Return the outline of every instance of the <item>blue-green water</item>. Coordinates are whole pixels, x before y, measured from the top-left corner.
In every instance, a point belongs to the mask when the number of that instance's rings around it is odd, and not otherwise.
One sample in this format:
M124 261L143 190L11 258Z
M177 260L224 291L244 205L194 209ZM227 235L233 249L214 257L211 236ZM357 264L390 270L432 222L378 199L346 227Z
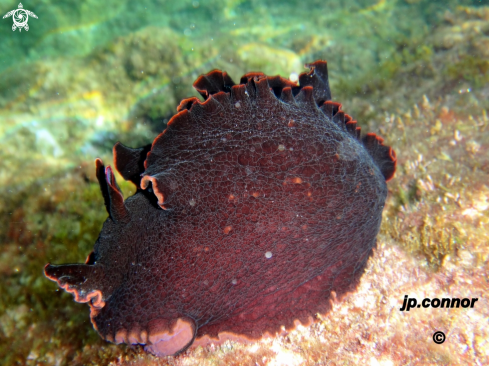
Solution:
M422 34L444 9L458 5L471 5L470 1L463 2L403 1L313 1L304 6L298 1L277 2L273 1L149 1L136 2L126 1L80 1L53 3L42 1L33 1L24 4L26 9L31 9L40 19L30 19L29 24L31 28L29 32L9 32L12 23L11 18L2 22L0 71L16 64L41 60L48 58L87 55L116 39L150 26L169 27L180 35L185 35L187 42L199 42L212 37L217 44L260 41L275 47L283 47L289 49L303 49L304 45L297 45L297 39L312 35L323 36L328 33L333 38L342 39L342 47L360 47L374 58L380 58L390 51L399 37L411 37ZM2 12L17 8L17 2L1 1ZM328 45L324 45L323 52L327 50Z

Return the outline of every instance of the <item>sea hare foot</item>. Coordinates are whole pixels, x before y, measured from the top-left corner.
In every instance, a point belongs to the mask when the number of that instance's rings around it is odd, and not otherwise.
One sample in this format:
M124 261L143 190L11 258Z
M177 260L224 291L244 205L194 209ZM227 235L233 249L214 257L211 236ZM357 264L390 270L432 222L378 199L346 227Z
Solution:
M170 333L165 326L166 321L157 319L152 321L149 325L150 333L148 345L145 348L145 350L157 356L167 356L172 355L188 347L193 342L196 328L192 319L185 320L179 318L171 328Z
M331 101L326 61L315 61L299 78L299 86L278 76L269 77L261 73L247 73L237 86L226 73L217 70L200 77L193 85L205 99L189 98L181 102L167 127L149 146L131 149L119 143L114 146L115 166L124 178L137 185L137 193L124 200L111 168L96 159L96 172L109 216L85 264L47 265L44 270L47 277L75 295L75 301L89 303L92 323L103 338L112 342L145 345L145 350L160 356L177 354L192 345L227 339L254 340L281 332L281 328L291 329L299 322L309 324L316 313L327 313L333 290L339 298L356 287L375 245L387 192L386 181L394 176L397 155L376 134L362 135L356 121L342 111L340 104Z

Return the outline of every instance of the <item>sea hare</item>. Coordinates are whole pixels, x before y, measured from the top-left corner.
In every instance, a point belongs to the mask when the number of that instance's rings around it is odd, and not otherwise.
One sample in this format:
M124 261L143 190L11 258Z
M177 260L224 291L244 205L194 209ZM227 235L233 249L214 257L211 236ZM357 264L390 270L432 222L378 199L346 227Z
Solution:
M182 101L167 127L150 145L140 148L130 148L118 143L114 147L115 166L122 176L137 185L137 193L124 200L111 168L96 159L96 172L109 216L85 264L45 265L45 275L74 296L76 301L89 303L93 326L105 340L117 343L142 344L147 351L159 356L179 354L190 346L232 338L252 340L293 328L297 322L308 325L318 313L324 314L330 309L333 292L339 297L355 289L375 245L387 192L386 181L394 177L396 157L392 148L383 145L383 139L372 133L362 135L356 121L342 111L340 104L331 101L326 61L317 61L306 66L310 70L299 75L299 85L279 76L270 77L258 72L245 74L237 86L225 72L216 70L198 78L193 85L206 101L193 97Z

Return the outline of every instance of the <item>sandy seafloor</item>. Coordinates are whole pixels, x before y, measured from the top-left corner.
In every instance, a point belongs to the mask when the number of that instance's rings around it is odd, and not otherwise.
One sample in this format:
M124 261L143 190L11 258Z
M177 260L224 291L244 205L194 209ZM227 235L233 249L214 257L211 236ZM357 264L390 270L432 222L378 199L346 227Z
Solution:
M487 299L489 263L489 116L489 5L483 1L374 0L338 1L141 1L60 1L39 0L22 3L39 18L29 17L29 31L12 31L12 18L1 19L0 31L0 365L480 365L489 365L489 305ZM251 69L284 76L303 71L302 64L319 58L328 60L333 100L342 102L344 110L358 120L364 131L377 132L398 152L398 168L395 178L388 183L389 192L377 248L356 291L333 304L333 310L311 326L250 344L228 343L190 350L179 356L159 359L144 353L143 348L113 345L100 339L88 320L89 306L78 304L43 276L44 263L82 262L91 249L107 213L94 175L93 159L100 157L111 163L111 146L118 140L135 147L151 142L172 115L181 98L196 95L190 85L198 75L218 67L228 71L235 80ZM399 312L405 294L417 298L479 298L472 309L414 309L409 312ZM15 2L0 0L1 15L18 7ZM439 346L432 341L434 331L444 331L447 340ZM128 183L120 184L126 197L135 189Z

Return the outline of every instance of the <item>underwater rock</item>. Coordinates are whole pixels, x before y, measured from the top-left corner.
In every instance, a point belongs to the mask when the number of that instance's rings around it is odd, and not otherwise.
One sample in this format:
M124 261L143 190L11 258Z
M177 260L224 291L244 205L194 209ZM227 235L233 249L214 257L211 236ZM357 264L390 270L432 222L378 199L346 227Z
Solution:
M102 337L110 342L146 345L144 349L158 356L178 354L190 346L228 339L255 340L293 328L299 323L310 324L317 313L324 314L331 309L331 298L340 298L355 289L375 246L387 192L386 181L393 177L396 166L395 152L373 133L362 136L356 122L342 111L340 104L331 101L326 61L317 61L308 65L310 72L299 74L299 85L278 76L269 77L261 73L247 73L236 86L227 73L216 70L198 78L194 86L206 101L194 97L183 100L165 130L150 145L137 149L129 148L119 143L114 146L115 166L122 176L137 185L137 192L124 201L111 167L105 167L100 159L96 159L96 172L109 216L94 247L85 264L45 265L45 275L74 296L76 301L90 304L92 324Z

